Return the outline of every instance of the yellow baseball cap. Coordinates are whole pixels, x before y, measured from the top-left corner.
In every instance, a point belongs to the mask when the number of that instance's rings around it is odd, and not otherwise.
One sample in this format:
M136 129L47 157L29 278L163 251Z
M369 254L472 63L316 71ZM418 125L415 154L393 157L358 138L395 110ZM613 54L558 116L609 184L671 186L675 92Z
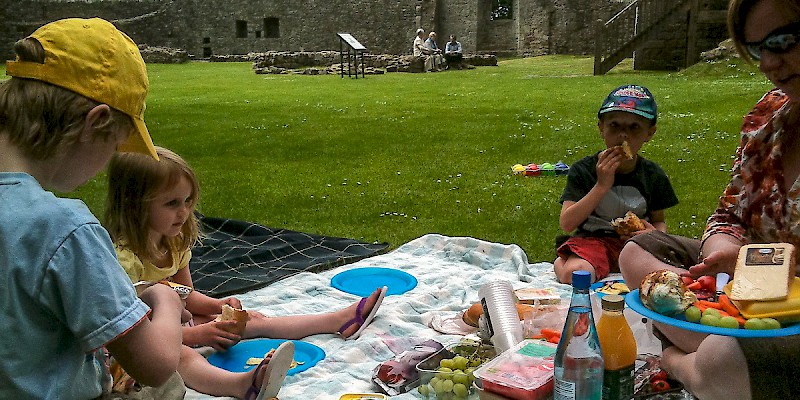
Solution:
M98 18L87 19L69 18L47 24L38 29L29 37L37 40L44 47L45 59L43 64L18 60L6 62L7 74L14 77L40 80L72 91L125 113L133 119L137 133L132 136L116 150L145 153L159 159L144 121L145 100L149 85L145 64L136 44L126 35L109 22Z

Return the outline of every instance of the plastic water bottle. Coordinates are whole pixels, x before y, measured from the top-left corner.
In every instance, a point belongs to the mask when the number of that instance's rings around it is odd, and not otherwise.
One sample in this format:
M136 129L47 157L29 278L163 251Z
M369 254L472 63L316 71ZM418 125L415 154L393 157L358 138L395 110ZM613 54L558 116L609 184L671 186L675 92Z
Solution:
M509 349L519 343L523 340L523 332L513 295L513 288L510 282L500 280L491 282L485 284L479 289L478 294L484 311L483 316L486 320L487 334L495 347L498 354Z
M572 277L573 293L565 325L557 348L554 362L555 374L554 400L601 400L602 393L604 361L592 313L589 291L591 280L591 274L586 271L574 271Z

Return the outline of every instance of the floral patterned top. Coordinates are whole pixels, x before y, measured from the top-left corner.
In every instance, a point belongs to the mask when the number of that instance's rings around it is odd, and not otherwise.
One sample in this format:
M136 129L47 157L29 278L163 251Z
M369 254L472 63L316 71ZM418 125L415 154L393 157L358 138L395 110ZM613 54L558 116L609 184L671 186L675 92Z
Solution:
M703 240L714 234L727 234L739 239L743 244L754 243L789 242L800 248L800 212L798 208L800 193L800 181L796 181L790 188L785 187L781 157L784 151L784 141L788 134L797 134L795 128L789 133L784 125L789 113L789 98L781 90L773 89L762 98L744 119L741 134L741 140L733 167L731 179L720 199L718 207L713 215L709 218Z

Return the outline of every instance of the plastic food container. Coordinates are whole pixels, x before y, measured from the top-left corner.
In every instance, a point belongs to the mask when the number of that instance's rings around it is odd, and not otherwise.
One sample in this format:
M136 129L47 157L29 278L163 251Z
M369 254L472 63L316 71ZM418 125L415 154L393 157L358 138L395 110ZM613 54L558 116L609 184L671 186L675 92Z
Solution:
M549 399L552 394L554 385L554 356L557 345L546 341L526 339L520 343L474 371L476 381L480 380L480 386L485 391L500 395L515 400L530 400Z
M473 388L478 394L480 400L511 400L509 398L483 389L479 380L476 380L473 384Z
M455 375L439 372L440 362L444 359L452 359L459 354L471 361L475 359L474 366L468 368L476 369L479 361L487 362L496 356L495 348L491 345L481 343L477 341L469 340L462 340L464 341L449 345L420 362L416 367L419 377L419 386L417 390L420 395L424 398L446 398L461 399L474 398L475 390L472 385L473 378L467 373L468 380L465 382L463 377L456 378ZM430 382L435 378L438 380L451 380L454 384L459 383L464 384L467 390L466 396L459 396L451 390L443 392L436 393L435 380L433 386Z

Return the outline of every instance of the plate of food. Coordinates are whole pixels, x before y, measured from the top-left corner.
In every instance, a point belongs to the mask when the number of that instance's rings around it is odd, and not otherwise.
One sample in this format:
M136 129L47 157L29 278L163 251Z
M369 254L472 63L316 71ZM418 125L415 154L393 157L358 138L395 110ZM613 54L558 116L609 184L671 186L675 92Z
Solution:
M287 341L282 339L268 339L264 338L242 341L223 352L216 352L208 357L209 363L217 367L233 372L247 372L256 367L267 354L277 348L281 343ZM287 375L292 375L307 370L326 357L324 350L317 346L304 341L292 340L295 346L294 359Z
M351 269L341 272L334 276L331 280L331 286L345 292L364 297L371 295L376 288L387 287L387 295L403 294L417 286L417 279L412 275L404 271L398 269L374 267L364 267Z
M687 330L697 332L726 336L741 337L780 337L800 334L800 322L777 329L761 329L755 330L740 328L726 328L708 325L704 325L700 323L687 321L683 313L673 316L669 316L653 311L642 303L640 295L639 289L631 291L629 295L625 296L627 305L636 312L655 321Z
M609 279L605 280L596 282L590 286L590 289L597 293L598 297L601 298L608 294L617 294L624 297L631 291L622 279Z

